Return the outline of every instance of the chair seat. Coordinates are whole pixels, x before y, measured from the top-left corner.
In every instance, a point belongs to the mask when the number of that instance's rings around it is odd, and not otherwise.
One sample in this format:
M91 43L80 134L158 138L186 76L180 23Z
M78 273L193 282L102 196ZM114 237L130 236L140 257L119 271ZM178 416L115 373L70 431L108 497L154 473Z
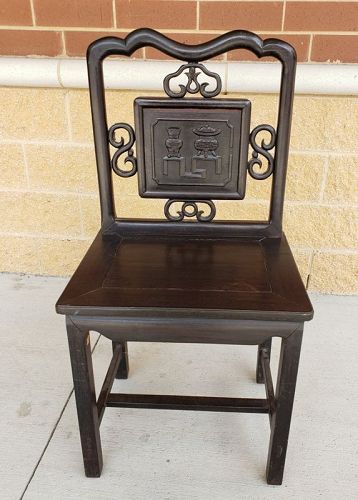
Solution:
M187 315L203 314L215 311L219 314L229 313L231 317L246 319L298 320L303 321L313 318L313 310L286 239L266 238L261 239L233 238L211 239L207 238L153 237L139 237L102 239L100 233L94 241L56 305L58 312L64 314L82 314L87 315L104 313L116 316L140 310L142 318L146 310L167 316L169 310L183 311Z

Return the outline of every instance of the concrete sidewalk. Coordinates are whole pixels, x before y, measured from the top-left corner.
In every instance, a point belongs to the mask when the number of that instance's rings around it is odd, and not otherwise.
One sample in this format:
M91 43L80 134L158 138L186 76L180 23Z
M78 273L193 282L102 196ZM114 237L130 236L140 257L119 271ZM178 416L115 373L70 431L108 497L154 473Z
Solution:
M358 297L311 295L315 311L315 319L306 325L284 483L281 487L267 486L264 477L269 434L268 417L264 415L111 409L106 410L101 429L104 455L104 469L101 479L88 479L84 476L73 394L64 318L55 314L54 305L67 280L57 278L2 274L0 278L1 336L0 360L1 364L0 499L72 499L170 500L293 499L358 499L358 359L356 343L358 318ZM254 382L256 355L256 347L130 343L130 378L126 381L115 381L115 389L124 392L174 393L252 397L264 397L264 388ZM99 389L111 355L110 342L102 337L94 349L94 366ZM273 366L277 363L279 344L274 341ZM92 334L93 346L99 335Z

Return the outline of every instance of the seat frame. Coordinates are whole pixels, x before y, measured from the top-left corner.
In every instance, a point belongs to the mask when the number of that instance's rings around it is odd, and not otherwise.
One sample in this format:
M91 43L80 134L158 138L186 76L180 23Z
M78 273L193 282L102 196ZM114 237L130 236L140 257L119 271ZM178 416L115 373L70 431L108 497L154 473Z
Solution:
M107 37L90 44L87 55L92 113L100 192L102 226L98 238L109 240L126 237L156 235L209 238L283 238L282 217L293 97L296 57L294 49L285 42L273 39L264 40L247 31L233 31L201 45L191 46L180 44L151 29L141 29L133 32L124 39ZM269 220L203 223L148 221L117 218L114 203L102 63L105 58L112 55L130 55L143 46L150 46L160 50L172 57L195 63L237 48L249 49L259 57L274 56L282 63L281 86L276 136L273 180ZM312 318L312 311L291 312L283 311L261 312L254 311L209 310L195 311L180 306L164 313L158 308L116 308L72 306L61 298L57 305L57 312L65 313L85 472L87 477L100 477L103 463L99 429L106 407L115 407L261 413L269 415L271 430L266 475L268 484L281 484L283 475L296 381L304 322ZM259 399L111 393L114 378L124 379L128 377L129 366L127 345L129 341L254 345L258 345L256 381L265 384L266 398ZM113 342L113 356L97 399L95 390L89 331L95 330ZM271 339L275 336L282 339L276 390L274 389L270 367ZM77 281L86 279L80 276Z

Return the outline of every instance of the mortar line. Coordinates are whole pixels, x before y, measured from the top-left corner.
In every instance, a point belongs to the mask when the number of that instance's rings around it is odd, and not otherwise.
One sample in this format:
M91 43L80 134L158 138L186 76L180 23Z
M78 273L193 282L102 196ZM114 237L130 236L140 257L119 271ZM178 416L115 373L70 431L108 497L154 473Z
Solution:
M21 143L22 151L23 152L24 166L25 175L26 179L27 189L30 190L30 178L29 174L28 161L25 144L23 143Z
M63 31L61 31L62 48L62 56L67 56L66 42L65 39L65 32Z
M67 398L58 418L56 421L54 426L47 441L43 450L35 466L25 487L21 495L20 500L22 500L29 486L32 481L43 458L47 450L57 428L67 407L70 400L75 389L72 388ZM101 336L100 334L99 334L93 347L91 352L92 356Z
M314 256L316 252L313 248L310 257L309 256L308 270L306 284L306 290L309 291L311 278L312 274L313 262Z
M310 253L309 259L308 270L308 275L311 275L313 266L313 261L315 250L316 249L312 249Z
M65 110L67 122L68 130L69 141L73 142L73 132L71 116L70 109L69 95L69 91L67 91L64 96Z
M286 12L286 0L284 0L283 3L282 19L281 26L281 31L284 31L285 18Z
M313 35L311 32L310 36L308 52L308 62L311 62L312 49L313 41Z
M81 147L94 148L93 142L78 142L67 140L62 141L60 140L48 140L36 139L32 140L10 139L3 139L5 140L0 140L0 144L6 145L7 144L24 144L28 145L49 146L54 147L58 146L71 147Z
M80 27L58 26L37 26L1 25L0 30L23 31L47 31L54 32L58 31L71 32L114 32L128 33L129 28L101 27ZM283 34L307 35L311 34L345 36L357 36L357 31L329 31L309 30L305 31L295 30L285 30ZM196 28L184 29L164 28L160 30L163 33L176 33L191 34L196 32ZM218 35L227 32L223 29L219 30L211 29L201 29L199 33ZM282 34L282 30L256 30L261 34Z
M84 225L83 209L82 206L81 198L79 196L78 200L79 210L80 217L81 235L83 237L85 236Z
M292 242L291 248L293 252L303 252L309 254L311 252L315 252L324 254L345 255L354 255L352 256L358 255L358 248L352 248L340 247L336 248L328 247L308 247L304 246L296 245Z
M56 69L57 79L60 86L60 88L64 88L63 83L62 85L61 74L61 64L62 60L63 59L59 58L56 65Z
M58 191L42 189L28 189L14 188L0 187L0 193L30 194L55 196L74 199L75 197L92 199L94 200L98 200L98 196L96 192L86 192L67 190L69 191ZM358 203L353 202L329 201L324 202L316 199L308 200L294 200L286 199L286 206L292 206L293 207L297 206L317 208L328 208L339 209L358 208ZM246 196L245 201L249 204L265 205L270 201L267 199L262 199ZM138 198L138 194L135 192L131 193L126 193L125 197L134 198ZM222 205L222 203L229 200L217 200L218 205Z
M116 12L116 8L115 1L117 0L112 0L112 7L113 23L113 27L116 28L117 28Z
M326 187L328 175L329 167L329 157L326 157L325 160L324 170L321 185L319 196L319 202L321 203L323 202L324 194Z
M30 0L30 4L31 14L33 26L36 26L36 19L34 6L33 4L33 0Z
M20 144L39 145L55 147L55 146L78 147L94 148L93 142L87 142L72 140L57 140L35 139L31 140L13 139L0 139L0 144ZM290 147L290 154L314 156L315 155L321 155L339 157L339 156L346 157L358 157L358 151L345 151L322 149L297 149ZM254 92L248 92L247 95L258 94ZM221 62L226 65L230 63Z
M8 237L25 238L29 238L41 240L50 240L73 241L93 242L93 237L89 236L75 235L67 235L52 233L37 233L13 231L1 231L0 236Z
M59 191L48 189L50 190L43 189L33 188L29 191L28 189L0 187L0 193L7 193L30 194L36 194L53 195L61 197L66 197L73 198L77 196L85 197L94 199L98 199L98 195L96 191L90 192L82 192L78 190L71 190L65 191L57 190Z

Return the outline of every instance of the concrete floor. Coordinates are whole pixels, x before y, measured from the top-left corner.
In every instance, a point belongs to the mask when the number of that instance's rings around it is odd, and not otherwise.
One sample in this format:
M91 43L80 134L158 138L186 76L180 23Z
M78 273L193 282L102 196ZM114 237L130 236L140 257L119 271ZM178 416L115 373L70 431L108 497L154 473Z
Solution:
M1 339L0 360L1 364L0 491L1 499L78 499L164 500L299 499L358 499L358 379L356 342L358 318L358 297L311 295L316 312L315 319L306 325L284 483L281 487L265 485L264 474L269 434L268 417L263 415L108 409L101 426L105 469L100 479L86 479L83 471L63 316L55 315L54 304L65 283L65 279L0 274ZM147 344L130 344L130 378L126 381L115 381L115 389L125 391L257 397L264 397L264 388L254 383L256 347ZM94 351L94 362L99 389L110 357L110 342L101 337ZM273 365L277 362L278 344L274 343Z

